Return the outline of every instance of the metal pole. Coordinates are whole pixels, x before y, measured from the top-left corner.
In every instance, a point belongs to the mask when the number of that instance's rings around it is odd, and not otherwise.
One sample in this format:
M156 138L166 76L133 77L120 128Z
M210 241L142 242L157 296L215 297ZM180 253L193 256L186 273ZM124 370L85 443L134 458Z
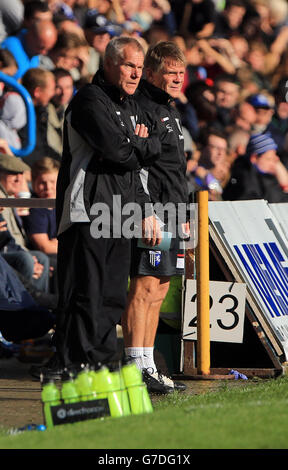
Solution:
M197 293L197 372L201 375L210 375L210 335L209 294L209 245L208 200L208 191L200 191L197 193L198 211L198 243L196 251L196 271Z

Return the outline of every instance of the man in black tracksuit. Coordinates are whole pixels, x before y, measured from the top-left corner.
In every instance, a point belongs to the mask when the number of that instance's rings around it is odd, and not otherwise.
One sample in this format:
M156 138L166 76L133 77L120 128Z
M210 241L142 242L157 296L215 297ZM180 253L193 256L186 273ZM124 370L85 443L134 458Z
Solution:
M145 64L146 80L141 81L135 98L142 109L147 111L157 119L159 126L159 135L161 142L161 156L152 166L142 171L146 178L147 186L152 202L164 205L171 202L177 212L178 204L182 204L182 211L188 202L188 194L186 176L186 160L184 150L184 138L182 132L179 114L175 108L173 99L178 97L183 84L185 68L185 59L181 51L173 42L163 42L150 47L146 55ZM170 277L184 272L184 257L179 257L179 238L177 237L180 221L177 219L172 239L170 249L166 251L141 248L133 241L131 276L131 281L127 307L122 319L122 325L126 355L134 358L138 367L142 370L149 392L168 393L177 389L185 389L184 385L173 381L158 372L154 361L153 350L159 318L160 308L169 288ZM167 230L167 223L171 221L167 215L170 211L162 213L162 218L158 210L163 232Z
M151 120L144 126L139 106L129 97L136 91L142 72L144 57L143 49L137 40L123 37L114 39L107 45L103 71L98 71L92 83L81 88L68 107L65 118L63 156L57 184L56 212L58 231L58 263L59 301L56 326L56 355L41 371L47 376L59 378L64 367L84 363L103 363L112 360L117 348L116 326L125 307L130 263L131 241L120 232L123 222L122 209L125 204L137 202L142 206L149 200L140 176L140 169L159 156L161 145ZM153 235L146 243L158 242Z

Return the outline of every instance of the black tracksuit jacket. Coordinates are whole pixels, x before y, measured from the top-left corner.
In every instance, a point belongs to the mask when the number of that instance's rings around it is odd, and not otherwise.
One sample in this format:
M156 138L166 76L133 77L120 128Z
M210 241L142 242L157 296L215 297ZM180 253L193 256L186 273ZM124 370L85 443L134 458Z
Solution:
M93 203L98 202L106 203L112 210L113 202L113 195L121 195L123 204L136 201L142 206L150 200L140 177L140 168L149 165L160 156L161 146L158 136L157 124L148 115L143 113L133 98L128 96L121 101L119 90L106 82L101 71L97 71L92 83L81 88L73 98L65 113L64 132L64 149L57 184L56 211L58 233L62 233L75 222L91 222L90 209ZM149 138L140 138L133 133L137 123L143 123L148 126Z
M140 83L135 98L141 109L153 116L157 123L160 141L161 141L161 156L148 169L148 188L152 202L160 202L164 205L169 202L176 203L188 203L188 194L186 176L186 159L184 151L184 139L181 126L180 115L173 103L173 99L166 92L143 79Z

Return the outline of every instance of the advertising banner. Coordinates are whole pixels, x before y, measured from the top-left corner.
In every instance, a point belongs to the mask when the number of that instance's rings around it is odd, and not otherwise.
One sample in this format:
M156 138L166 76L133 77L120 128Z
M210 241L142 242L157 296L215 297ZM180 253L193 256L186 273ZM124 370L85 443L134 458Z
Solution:
M241 282L246 283L248 292L258 306L258 310L264 318L279 345L288 360L288 242L284 232L267 202L263 200L255 200L251 201L233 201L209 202L209 223L221 241L238 272Z

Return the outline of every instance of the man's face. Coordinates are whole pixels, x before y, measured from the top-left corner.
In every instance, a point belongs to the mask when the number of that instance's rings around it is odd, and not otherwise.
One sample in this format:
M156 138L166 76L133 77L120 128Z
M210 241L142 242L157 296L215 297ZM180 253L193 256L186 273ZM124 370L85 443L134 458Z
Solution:
M38 105L47 106L52 97L55 95L55 80L54 78L49 76L48 78L47 76L46 86L44 87L38 87L35 91L35 104Z
M55 95L54 95L52 100L55 105L58 106L63 106L67 105L70 101L72 97L73 93L73 81L72 77L66 76L62 76L64 77L59 77L56 81Z
M239 98L239 89L238 85L231 82L219 82L217 86L216 93L216 104L221 107L230 109L234 107L237 103Z
M10 173L2 172L4 173L0 173L0 182L3 187L6 191L9 196L16 196L20 191L22 187L23 181L23 173Z
M268 173L274 175L275 175L276 171L276 168L279 161L279 157L277 155L275 150L269 150L260 156L254 155L251 158L251 162L256 165L259 170L264 173Z
M117 64L113 63L112 60L108 59L105 65L105 71L107 80L118 88L119 88L122 93L129 95L133 95L135 92L139 83L143 70L144 56L141 50L139 50L131 44L129 44L124 47L123 52L123 58L120 58Z
M227 144L226 140L218 136L214 135L210 135L208 138L207 151L209 155L209 158L211 162L214 166L225 159L226 158L227 150Z
M39 175L36 177L34 182L33 183L33 189L39 198L52 198L52 199L56 198L56 188L58 173L58 171L54 171L52 172L44 173Z
M261 125L268 125L273 117L274 111L273 109L259 108L255 108L256 114L256 121L255 119L256 124Z
M167 93L174 98L178 98L181 91L184 80L185 68L184 64L175 60L171 58L166 58L160 70L155 72L147 68L147 80L155 86L163 90Z
M100 54L104 54L105 50L107 45L111 39L110 35L106 32L102 34L96 34L92 32L91 32L90 36L91 38L90 42L88 41L91 46Z
M78 55L78 49L76 48L70 48L68 49L61 49L57 55L57 56L53 57L53 60L55 64L56 68L62 68L68 71L75 67L79 64Z
M239 110L239 112L236 118L236 125L246 130L250 131L253 125L256 121L256 113L254 107L250 104L246 102L244 102L240 105Z

